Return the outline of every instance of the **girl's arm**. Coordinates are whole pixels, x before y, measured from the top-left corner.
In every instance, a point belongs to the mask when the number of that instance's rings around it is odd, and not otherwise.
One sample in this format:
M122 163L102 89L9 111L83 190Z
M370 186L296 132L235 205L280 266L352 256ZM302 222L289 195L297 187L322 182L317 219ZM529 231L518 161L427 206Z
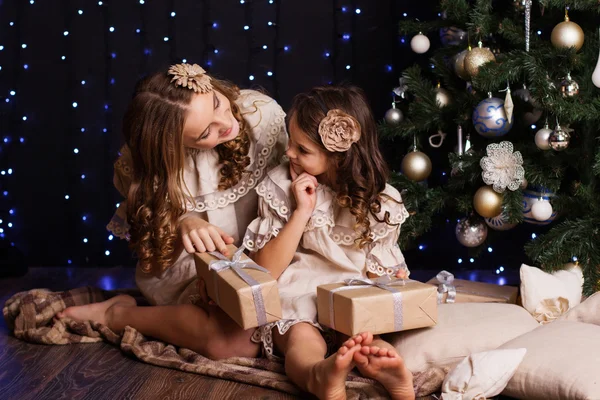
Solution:
M316 188L318 184L316 178L304 172L294 180L292 184L292 190L296 199L297 207L288 221L276 237L270 240L264 247L254 254L254 261L258 264L269 270L274 279L278 279L280 276L290 264L302 237L306 225L309 221L316 204Z

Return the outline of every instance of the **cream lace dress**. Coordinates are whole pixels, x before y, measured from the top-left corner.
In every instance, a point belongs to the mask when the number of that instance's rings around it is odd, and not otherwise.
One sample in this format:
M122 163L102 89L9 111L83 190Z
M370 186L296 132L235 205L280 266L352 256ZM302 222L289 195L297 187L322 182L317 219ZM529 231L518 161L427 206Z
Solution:
M285 113L275 100L259 92L251 90L242 90L236 102L240 107L243 117L247 121L250 131L251 144L249 152L251 163L247 168L248 174L235 186L224 191L218 190L220 164L215 150L197 151L189 152L184 171L184 180L187 187L195 196L193 202L186 203L187 211L197 213L208 222L221 228L235 239L235 244L239 246L244 233L248 225L257 215L258 199L254 189L269 169L279 164L287 146L287 134L285 124ZM174 265L158 276L143 272L138 264L136 271L136 282L140 290L151 304L158 305L185 303L190 301L190 296L196 293L196 272L192 255L184 251ZM131 157L128 147L123 147L120 158L115 162L114 185L125 198L132 178ZM127 239L129 226L126 220L126 204L123 200L106 228L116 236Z
M371 215L371 226L373 242L361 249L354 244L357 236L353 228L355 219L346 208L339 207L335 201L335 193L324 185L318 185L317 190L317 201L315 209L306 227L300 243L291 263L278 279L279 290L282 303L283 319L274 323L258 328L253 337L254 341L262 344L267 357L273 357L273 344L272 329L276 327L280 334L285 334L292 325L301 322L308 322L322 331L328 331L317 322L316 289L319 285L338 282L359 276L365 277L368 271L379 276L386 274L394 275L398 268L406 268L404 258L397 243L401 225L408 217L408 213L397 190L388 184L383 192L397 201L382 196L382 205L379 219L388 211L391 222L398 225L393 226L377 221ZM251 251L257 251L277 235L290 217L295 205L289 172L289 164L285 163L266 173L266 177L256 188L259 198L258 217L249 225L242 243Z

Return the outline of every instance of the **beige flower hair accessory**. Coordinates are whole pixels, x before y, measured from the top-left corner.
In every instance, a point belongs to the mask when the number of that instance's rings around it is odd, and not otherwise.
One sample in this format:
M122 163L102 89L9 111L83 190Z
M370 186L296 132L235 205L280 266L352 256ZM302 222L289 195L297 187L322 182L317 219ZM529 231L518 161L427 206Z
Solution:
M326 117L320 122L318 132L325 148L332 152L346 152L351 146L351 145L359 140L361 136L361 126L357 120L340 109L328 110Z
M197 64L192 64L194 65L183 63L185 64L177 64L170 67L167 74L172 76L171 82L175 82L175 85L185 87L193 90L197 93L208 93L212 91L213 87L211 83L211 77L207 75L205 70Z

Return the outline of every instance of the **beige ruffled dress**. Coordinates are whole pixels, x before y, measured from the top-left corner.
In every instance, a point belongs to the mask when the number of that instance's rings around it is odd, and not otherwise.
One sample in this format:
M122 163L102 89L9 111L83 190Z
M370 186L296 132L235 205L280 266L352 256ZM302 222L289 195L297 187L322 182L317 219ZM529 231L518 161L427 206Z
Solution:
M243 90L236 101L250 129L251 144L249 152L251 163L247 168L248 174L237 184L231 188L223 191L218 190L220 164L215 150L191 151L186 158L184 180L187 187L194 196L194 201L186 204L188 212L197 213L208 222L221 228L235 239L235 244L239 246L248 225L256 216L258 204L257 193L253 190L265 175L267 171L280 163L285 152L287 144L287 135L285 123L285 113L275 100L259 92L251 90ZM174 265L158 276L143 272L138 264L136 271L136 282L140 290L151 304L158 305L185 303L190 302L190 296L197 292L195 283L196 275L193 256L184 251ZM123 147L121 157L115 162L114 185L125 198L132 178L131 157L128 147ZM129 227L126 220L126 204L123 200L106 228L120 238L127 239Z
M389 212L393 226L378 221L371 216L371 226L373 242L361 249L355 245L356 233L353 228L355 220L347 208L340 208L335 201L335 193L325 185L319 185L316 190L317 200L315 209L306 227L300 243L291 263L278 279L279 290L282 304L283 316L282 320L258 328L253 337L254 342L262 343L266 356L273 357L273 343L272 330L277 327L279 334L285 334L291 326L300 322L307 322L324 332L328 331L317 322L316 289L318 285L340 282L346 279L366 276L370 272L379 276L387 274L394 275L398 268L406 268L404 257L397 243L400 227L409 215L401 200L399 192L388 184L383 192L397 201L382 196L382 206L378 218ZM256 188L259 198L259 206L258 217L250 223L243 240L245 247L252 251L257 251L278 234L290 217L294 208L295 200L292 192L289 171L289 164L285 163L268 172L266 177Z

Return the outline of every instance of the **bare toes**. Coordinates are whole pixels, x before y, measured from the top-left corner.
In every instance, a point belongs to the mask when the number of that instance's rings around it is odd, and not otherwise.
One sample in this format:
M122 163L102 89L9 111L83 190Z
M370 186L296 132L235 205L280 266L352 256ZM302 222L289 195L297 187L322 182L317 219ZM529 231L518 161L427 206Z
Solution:
M389 356L388 355L388 349L386 348L381 348L376 354L381 357Z
M371 346L370 349L370 354L376 355L379 351L381 349L377 346Z
M367 355L364 354L360 351L356 351L353 356L353 358L356 364L360 366L365 366L367 365L369 361Z

